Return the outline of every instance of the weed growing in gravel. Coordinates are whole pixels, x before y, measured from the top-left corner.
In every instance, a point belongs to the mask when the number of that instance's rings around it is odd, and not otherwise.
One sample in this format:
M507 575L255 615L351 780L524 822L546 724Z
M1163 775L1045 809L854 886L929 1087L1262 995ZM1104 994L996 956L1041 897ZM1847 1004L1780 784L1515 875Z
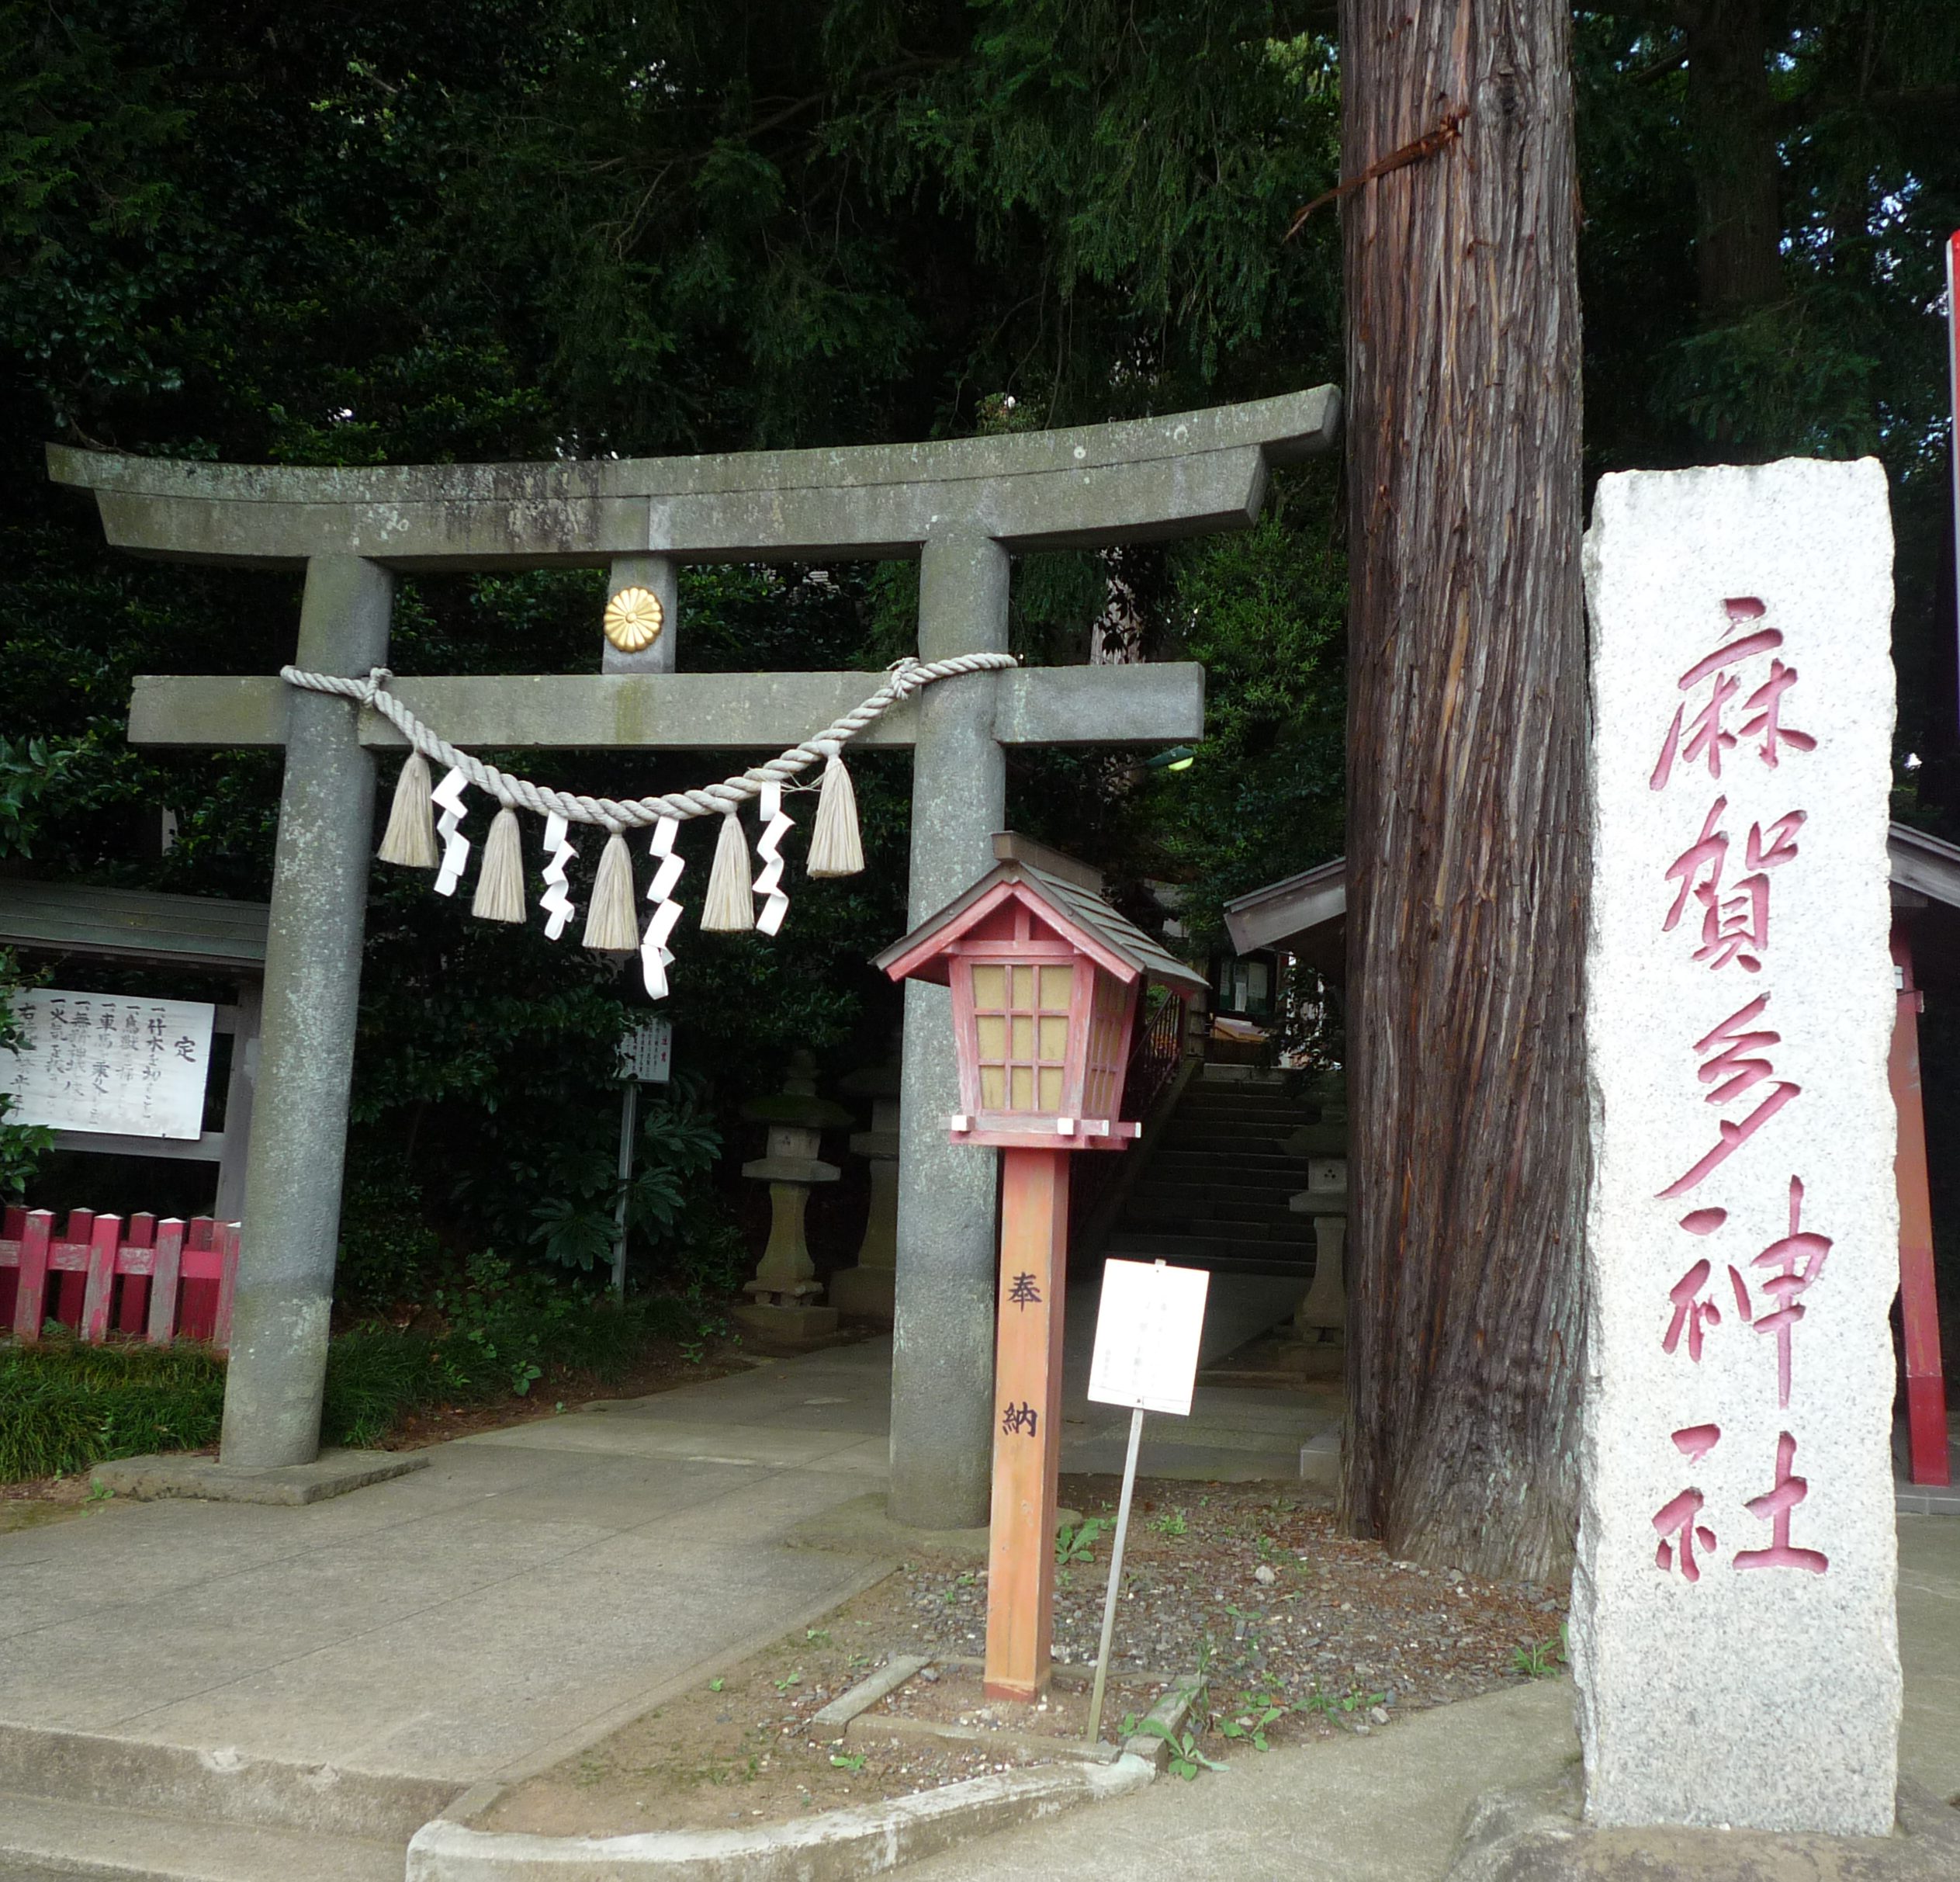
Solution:
M1339 1695L1322 1691L1317 1685L1297 1710L1319 1714L1330 1721L1387 1704L1387 1692L1369 1692L1361 1686L1354 1686L1344 1694Z
M1168 1767L1172 1775L1188 1781L1195 1780L1201 1769L1221 1772L1229 1767L1224 1762L1211 1759L1200 1749L1196 1733L1187 1726L1174 1729L1165 1721L1154 1717L1125 1714L1120 1732L1124 1739L1135 1735L1157 1738L1169 1747Z
M1523 1676L1533 1679L1557 1676L1564 1669L1567 1661L1563 1626L1558 1633L1534 1645L1516 1649L1513 1658L1517 1671Z
M1096 1544L1111 1525L1104 1519L1089 1518L1075 1526L1063 1525L1057 1533L1055 1560L1059 1567L1093 1560Z
M1237 1707L1231 1708L1221 1718L1218 1728L1226 1739L1248 1741L1261 1753L1269 1749L1265 1728L1286 1716L1291 1708L1259 1693L1241 1694Z

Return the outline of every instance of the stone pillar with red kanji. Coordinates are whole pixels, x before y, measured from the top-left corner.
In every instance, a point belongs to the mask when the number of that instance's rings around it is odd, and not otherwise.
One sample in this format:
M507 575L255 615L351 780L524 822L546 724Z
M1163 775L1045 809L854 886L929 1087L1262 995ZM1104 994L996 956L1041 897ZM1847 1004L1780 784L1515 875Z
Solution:
M1586 1256L1590 1317L1581 1517L1572 1631L1590 1818L1603 1825L1680 1824L1879 1835L1893 1825L1900 1696L1890 1430L1895 1371L1888 1315L1898 1275L1893 1114L1886 1073L1894 1003L1886 860L1892 724L1891 529L1879 464L1797 461L1603 478L1586 547L1595 718L1594 873L1585 1002L1594 1108L1595 1175Z

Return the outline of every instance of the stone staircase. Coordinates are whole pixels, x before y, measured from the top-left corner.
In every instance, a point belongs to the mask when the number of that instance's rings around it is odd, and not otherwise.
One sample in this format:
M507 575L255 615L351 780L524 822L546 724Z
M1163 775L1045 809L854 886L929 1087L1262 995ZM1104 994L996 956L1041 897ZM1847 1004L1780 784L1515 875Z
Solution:
M1290 1197L1307 1187L1308 1155L1337 1153L1345 1147L1345 1128L1321 1126L1318 1107L1307 1100L1288 1095L1279 1075L1236 1066L1207 1066L1187 1086L1131 1189L1103 1252L1120 1258L1162 1259L1221 1274L1296 1278L1304 1288L1314 1266L1313 1219L1289 1209Z

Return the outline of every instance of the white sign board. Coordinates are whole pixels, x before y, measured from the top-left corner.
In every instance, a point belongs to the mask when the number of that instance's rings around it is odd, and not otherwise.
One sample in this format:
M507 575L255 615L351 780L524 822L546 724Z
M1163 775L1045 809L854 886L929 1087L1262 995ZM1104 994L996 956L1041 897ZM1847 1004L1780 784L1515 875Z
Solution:
M1180 1416L1190 1415L1210 1279L1206 1270L1112 1259L1106 1262L1087 1397L1092 1401Z
M0 1055L0 1085L16 1100L12 1121L78 1132L193 1141L201 1136L215 1008L211 1004L37 988L17 992L12 999L24 1039L18 1055Z
M1895 1512L1890 1439L1896 1368L1888 1317L1898 1275L1893 1111L1886 1066L1896 1003L1886 854L1893 719L1889 532L1885 472L1872 460L1610 475L1601 480L1586 548L1593 663L1595 824L1584 1019L1592 1094L1594 1170L1587 1245L1589 1318L1573 1641L1591 1821L1884 1835L1892 1827L1901 1679L1896 1643Z
M639 1082L667 1083L671 1080L672 1022L657 1017L625 1032L618 1044L619 1076Z

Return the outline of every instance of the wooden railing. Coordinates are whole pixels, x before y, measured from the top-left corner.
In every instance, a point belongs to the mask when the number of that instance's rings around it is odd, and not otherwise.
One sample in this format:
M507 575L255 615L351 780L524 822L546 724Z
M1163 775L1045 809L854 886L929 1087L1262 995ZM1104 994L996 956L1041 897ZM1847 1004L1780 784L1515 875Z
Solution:
M120 1218L71 1211L63 1236L57 1239L52 1211L6 1208L0 1232L0 1322L24 1344L37 1343L50 1319L73 1329L85 1343L102 1343L113 1330L165 1347L178 1338L207 1341L221 1352L229 1349L240 1225L200 1217L189 1222L140 1214L130 1218L126 1239Z

